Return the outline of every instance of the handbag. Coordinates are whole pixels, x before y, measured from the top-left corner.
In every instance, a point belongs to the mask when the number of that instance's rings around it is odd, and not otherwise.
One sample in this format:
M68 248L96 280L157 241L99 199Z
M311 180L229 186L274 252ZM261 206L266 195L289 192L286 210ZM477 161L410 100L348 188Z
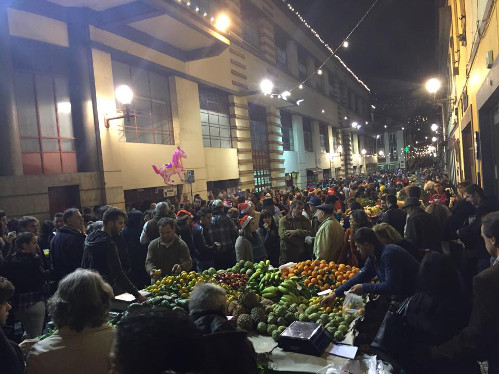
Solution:
M371 344L371 348L384 359L392 364L396 363L401 351L406 345L406 313L412 298L407 298L402 303L397 306L391 306L387 312L375 337Z

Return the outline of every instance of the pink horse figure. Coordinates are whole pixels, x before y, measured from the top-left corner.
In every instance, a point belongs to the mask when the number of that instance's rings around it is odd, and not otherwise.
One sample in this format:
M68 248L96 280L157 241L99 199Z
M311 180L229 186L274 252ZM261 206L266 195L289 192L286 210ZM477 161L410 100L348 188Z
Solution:
M170 180L174 174L180 175L179 176L182 181L185 173L181 160L183 158L187 158L187 154L178 146L172 157L172 162L164 165L158 169L156 165L152 165L155 172L163 177L165 184L174 184Z

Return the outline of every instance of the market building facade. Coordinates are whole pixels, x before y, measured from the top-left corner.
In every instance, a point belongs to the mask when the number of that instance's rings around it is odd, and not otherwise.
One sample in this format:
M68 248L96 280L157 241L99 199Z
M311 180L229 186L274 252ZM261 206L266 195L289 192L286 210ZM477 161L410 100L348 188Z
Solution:
M105 203L130 208L144 201L158 201L165 197L199 193L205 198L210 190L279 188L292 184L301 187L318 180L366 172L369 164L376 165L375 140L369 133L371 113L369 88L338 58L333 56L323 65L330 53L320 38L286 3L279 0L224 1L144 0L139 1L119 0L100 2L89 0L13 1L0 4L0 42L3 52L0 57L0 113L3 135L0 139L0 207L13 216L32 214L43 218L68 207L92 206ZM187 185L174 175L172 186L167 186L151 166L169 163L178 145L186 154L182 166L194 172L194 183ZM123 105L116 96L116 88L127 85L133 94L130 105ZM260 90L260 83L264 78L274 83L273 91L265 96ZM226 31L217 22L221 11L231 23ZM289 90L290 96L280 94Z
M439 10L440 36L439 45L441 68L441 74L447 78L445 94L436 99L442 107L443 119L445 126L444 138L447 149L447 162L451 176L457 182L466 180L481 185L487 194L495 195L499 193L498 171L499 157L499 132L497 128L499 121L499 66L497 57L499 53L499 13L496 1L488 0L469 1L465 0L441 1Z

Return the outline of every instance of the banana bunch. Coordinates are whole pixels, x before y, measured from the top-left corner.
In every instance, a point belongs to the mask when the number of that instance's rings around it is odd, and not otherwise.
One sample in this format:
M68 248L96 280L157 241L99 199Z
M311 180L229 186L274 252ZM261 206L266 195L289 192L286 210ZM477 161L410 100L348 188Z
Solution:
M258 263L255 267L255 271L249 279L247 285L251 289L258 293L263 293L263 290L268 287L273 285L278 286L282 280L280 272L278 269L269 269L269 260Z
M297 304L308 302L302 291L303 287L297 282L301 279L298 277L291 277L291 278L283 282L278 286L278 290L282 293L282 295L279 301L279 304L287 303L292 304L296 303Z

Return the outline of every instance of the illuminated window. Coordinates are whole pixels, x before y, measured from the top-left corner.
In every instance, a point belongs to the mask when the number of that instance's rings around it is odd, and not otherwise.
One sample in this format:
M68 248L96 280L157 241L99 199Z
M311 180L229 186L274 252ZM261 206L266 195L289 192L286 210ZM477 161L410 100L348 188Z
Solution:
M284 142L283 149L285 151L295 151L292 123L292 116L290 112L281 111L282 138L283 144Z
M223 148L229 148L233 147L231 129L229 119L228 95L221 91L203 86L199 86L200 109L203 140L203 145L206 147Z

